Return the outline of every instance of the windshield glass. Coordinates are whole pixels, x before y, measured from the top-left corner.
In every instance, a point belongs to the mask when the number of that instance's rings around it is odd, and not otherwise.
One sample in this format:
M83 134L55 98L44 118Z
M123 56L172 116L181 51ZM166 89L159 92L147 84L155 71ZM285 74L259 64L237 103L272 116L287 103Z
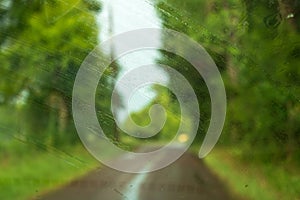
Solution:
M131 200L170 199L300 199L300 153L299 149L300 141L300 2L296 0L127 0L0 0L0 199L127 199Z

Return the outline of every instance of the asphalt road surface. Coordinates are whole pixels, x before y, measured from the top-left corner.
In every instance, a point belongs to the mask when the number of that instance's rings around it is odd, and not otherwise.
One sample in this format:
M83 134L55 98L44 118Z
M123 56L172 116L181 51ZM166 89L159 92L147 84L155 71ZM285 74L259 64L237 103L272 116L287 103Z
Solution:
M216 200L236 199L231 196L226 187L206 166L203 161L190 153L185 153L182 157L172 164L167 167L157 171L149 173L137 174L133 174L116 171L116 170L103 166L97 170L91 172L79 180L75 180L68 185L64 187L38 198L44 200L161 200L159 199L166 200L196 200L207 199L211 200L218 199Z

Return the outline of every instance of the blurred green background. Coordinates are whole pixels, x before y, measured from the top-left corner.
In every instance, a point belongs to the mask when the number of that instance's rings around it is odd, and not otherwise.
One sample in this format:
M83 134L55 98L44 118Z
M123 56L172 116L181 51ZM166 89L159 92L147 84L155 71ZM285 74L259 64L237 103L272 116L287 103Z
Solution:
M246 199L300 199L300 66L300 0L155 0L147 1L155 10L161 21L162 27L173 29L186 34L204 47L210 54L216 63L221 73L226 87L228 108L224 130L218 143L212 153L204 160L210 168L224 180L236 194ZM73 123L71 105L73 85L77 71L84 59L100 42L101 22L97 21L97 16L101 11L101 2L96 0L0 0L0 170L0 199L27 199L58 187L98 167L99 163L92 158L82 146ZM152 88L156 95L145 107L130 115L138 125L145 125L149 123L148 111L151 105L159 103L167 107L167 123L163 130L153 138L144 141L127 136L117 127L110 110L110 97L122 65L116 61L110 67L100 81L96 101L99 122L112 141L121 147L130 150L146 142L164 144L172 139L179 123L180 116L179 105L174 94L164 87L156 86ZM185 76L193 86L200 103L201 121L198 133L190 151L197 152L207 129L210 118L210 104L209 95L204 82L189 63L177 56L161 51L161 57L155 62L171 66ZM187 121L193 120L191 116Z

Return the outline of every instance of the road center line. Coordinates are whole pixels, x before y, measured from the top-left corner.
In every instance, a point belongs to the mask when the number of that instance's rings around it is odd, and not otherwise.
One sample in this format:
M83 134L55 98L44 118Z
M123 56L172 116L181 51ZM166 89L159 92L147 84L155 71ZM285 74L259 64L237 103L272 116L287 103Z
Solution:
M137 174L129 183L123 194L124 194L124 200L139 200L139 193L141 186L141 185L146 178L148 173L146 172L145 173ZM149 168L150 170L150 164L146 166L143 171L147 171Z

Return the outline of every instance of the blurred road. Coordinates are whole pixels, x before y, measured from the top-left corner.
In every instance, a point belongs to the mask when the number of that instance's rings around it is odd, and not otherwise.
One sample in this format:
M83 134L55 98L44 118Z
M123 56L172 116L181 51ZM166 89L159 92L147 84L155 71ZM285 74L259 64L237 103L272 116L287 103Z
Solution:
M140 174L131 174L117 171L104 166L101 169L91 172L80 180L74 181L65 187L44 196L35 199L50 200L127 200L174 200L178 199L193 200L210 199L208 200L221 199L234 199L229 193L226 188L215 175L213 175L203 162L194 155L186 153L174 163L165 168L155 172Z

